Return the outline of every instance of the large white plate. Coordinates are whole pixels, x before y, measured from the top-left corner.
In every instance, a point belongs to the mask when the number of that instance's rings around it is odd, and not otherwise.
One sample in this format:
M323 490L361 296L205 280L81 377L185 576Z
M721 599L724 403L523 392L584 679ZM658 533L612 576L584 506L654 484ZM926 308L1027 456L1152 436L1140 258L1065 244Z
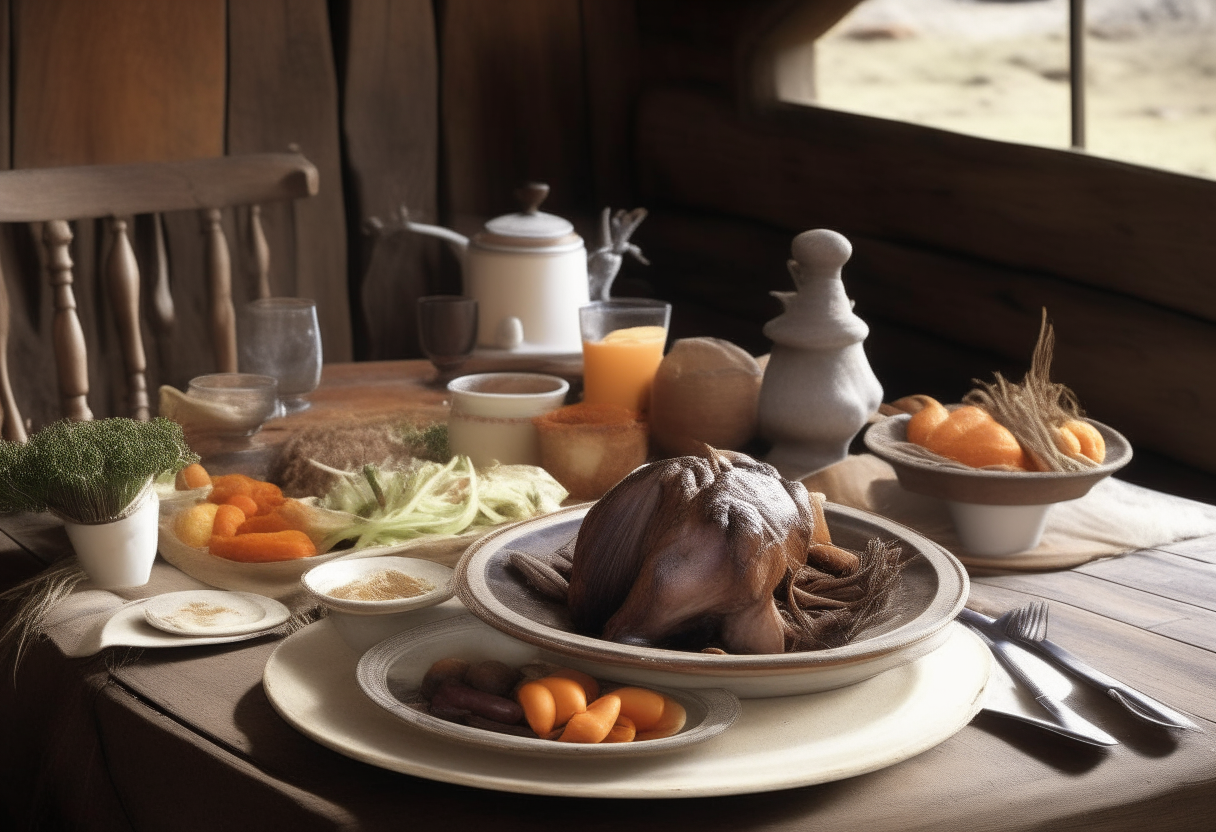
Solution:
M980 707L992 660L983 643L959 624L948 628L944 644L926 656L849 687L810 695L743 701L741 716L728 732L688 749L654 757L574 760L562 757L547 759L482 749L438 738L403 723L367 699L355 681L358 654L348 648L325 619L288 636L269 658L264 675L264 689L274 708L290 725L321 744L354 759L394 771L445 782L518 793L605 798L651 798L696 797L769 791L837 780L875 770L906 760L944 741L968 723Z
M406 704L417 697L425 672L438 660L454 657L472 661L498 660L517 668L532 661L553 659L535 647L506 636L468 614L417 627L385 640L365 653L358 663L356 678L361 689L382 708L419 729L474 746L544 756L602 757L647 755L672 752L709 739L729 728L739 716L739 700L728 692L716 689L659 691L678 701L687 713L685 729L670 737L634 742L589 744L560 742L493 732L446 721Z
M572 632L565 606L538 595L508 563L511 550L548 554L576 535L589 505L572 507L495 532L472 545L457 567L457 596L472 613L499 630L562 656L566 663L586 671L588 662L612 665L612 678L625 682L666 687L721 687L743 698L801 694L850 685L927 654L944 642L946 628L964 605L970 585L964 567L949 552L910 529L871 513L829 503L824 510L834 543L859 551L874 537L899 543L908 558L889 613L846 645L831 649L763 655L720 655L626 645Z

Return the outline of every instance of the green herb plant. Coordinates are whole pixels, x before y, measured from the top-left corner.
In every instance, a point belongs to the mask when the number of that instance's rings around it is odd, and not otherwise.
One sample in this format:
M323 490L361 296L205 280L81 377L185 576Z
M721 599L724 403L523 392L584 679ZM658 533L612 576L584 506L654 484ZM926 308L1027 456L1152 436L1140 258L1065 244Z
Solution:
M178 471L200 458L188 448L180 424L161 417L145 422L122 417L87 421L61 420L45 427L24 443L0 441L0 512L51 511L66 520L83 524L96 524L118 520L157 475Z

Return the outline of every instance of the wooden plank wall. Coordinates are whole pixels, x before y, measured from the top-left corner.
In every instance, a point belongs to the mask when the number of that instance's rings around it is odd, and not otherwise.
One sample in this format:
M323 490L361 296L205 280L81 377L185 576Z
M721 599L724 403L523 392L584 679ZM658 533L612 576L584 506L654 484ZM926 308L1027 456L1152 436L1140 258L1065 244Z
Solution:
M768 347L759 328L776 311L766 292L791 287L783 266L791 236L810 227L832 227L853 239L856 254L845 272L847 288L872 330L867 349L890 397L924 391L952 399L995 369L1018 378L1026 366L1044 305L1057 325L1056 378L1073 386L1092 415L1126 432L1144 457L1165 461L1176 481L1204 470L1199 494L1215 500L1216 440L1206 428L1216 416L1216 396L1203 381L1216 369L1216 292L1211 264L1216 261L1216 183L1070 153L1005 144L879 119L764 101L751 68L773 64L763 52L767 28L793 8L789 3L706 4L693 25L687 0L641 5L640 30L650 72L638 104L635 153L640 199L655 211L640 239L654 260L659 289L685 308L684 332L721 329L755 352Z
M1070 154L1017 147L854 115L772 104L772 79L782 32L821 29L845 11L852 0L333 0L198 0L193 16L222 8L224 28L195 26L205 43L172 49L173 20L151 0L113 0L106 9L145 10L139 25L156 28L160 59L176 67L172 89L199 88L189 96L212 102L213 76L193 65L220 47L225 55L222 142L224 152L279 150L296 143L321 171L321 194L304 204L269 212L276 291L322 295L327 359L416 357L413 303L420 294L459 290L461 276L446 247L401 230L399 210L471 233L488 217L514 209L513 190L531 178L553 186L546 209L567 217L593 243L600 209L646 206L652 213L634 237L654 265L626 261L617 293L662 295L676 301L674 334L726 336L758 355L770 348L761 326L780 311L768 292L791 287L784 265L791 236L810 227L835 227L855 242L846 284L872 331L867 347L890 396L922 391L956 399L975 377L1023 371L1044 304L1058 325L1057 377L1075 387L1093 415L1126 431L1139 448L1197 471L1216 472L1216 441L1206 429L1216 411L1216 395L1199 382L1216 367L1216 290L1211 283L1216 184ZM93 29L122 25L124 15L81 11L91 0L0 0L0 73L13 66L11 84L0 83L0 163L9 164L22 131L57 112L31 103L46 75L21 31L34 20L62 21L64 10L94 15ZM179 385L204 368L203 297L190 273L202 244L196 219L176 216L167 224L180 316L177 334L150 338L154 378ZM0 230L0 259L16 314L13 350L20 396L45 381L49 292L27 272L38 256L25 231ZM114 352L95 282L98 235L80 227L75 250L81 301L101 378ZM230 217L239 292L248 292L245 245ZM72 64L115 42L89 32ZM169 105L148 86L150 112L170 113ZM67 141L57 129L47 151ZM181 141L173 153L200 152ZM108 410L101 390L94 410Z

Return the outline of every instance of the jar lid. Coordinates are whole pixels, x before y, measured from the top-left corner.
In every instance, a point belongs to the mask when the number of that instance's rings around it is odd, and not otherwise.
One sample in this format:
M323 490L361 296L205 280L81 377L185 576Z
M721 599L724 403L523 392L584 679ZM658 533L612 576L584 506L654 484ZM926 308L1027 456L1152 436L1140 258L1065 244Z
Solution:
M542 183L528 183L515 192L523 208L520 212L497 217L486 222L484 231L474 236L474 243L491 249L500 247L537 249L566 248L583 241L575 232L572 223L561 217L540 211L539 207L549 193L549 185Z

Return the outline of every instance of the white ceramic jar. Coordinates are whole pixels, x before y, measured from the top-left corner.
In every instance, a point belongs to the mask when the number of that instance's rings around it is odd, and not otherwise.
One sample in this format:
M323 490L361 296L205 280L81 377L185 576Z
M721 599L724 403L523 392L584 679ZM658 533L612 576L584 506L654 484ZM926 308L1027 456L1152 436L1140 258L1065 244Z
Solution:
M159 528L159 498L153 489L149 488L144 492L142 504L132 513L120 520L98 524L83 524L65 522L65 529L81 566L89 577L95 588L108 589L142 586L148 582L157 551Z
M569 388L568 382L557 376L526 373L487 373L459 377L448 384L452 399L448 423L449 443L453 453L467 455L478 469L494 463L540 465L539 434L531 419L562 407Z

